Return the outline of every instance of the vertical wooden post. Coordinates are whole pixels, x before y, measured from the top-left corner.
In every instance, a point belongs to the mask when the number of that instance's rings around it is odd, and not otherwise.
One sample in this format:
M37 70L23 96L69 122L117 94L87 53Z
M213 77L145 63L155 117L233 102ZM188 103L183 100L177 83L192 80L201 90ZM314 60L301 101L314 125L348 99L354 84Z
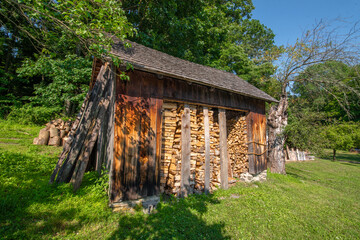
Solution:
M226 189L228 188L228 160L227 155L228 157L227 150L227 139L226 118L226 113L225 109L219 109L219 118L220 138L220 170L221 188Z
M190 121L190 111L189 106L188 104L184 104L184 112L182 116L181 123L181 179L180 192L180 196L183 197L187 196L190 192L190 164L191 142Z
M206 107L203 108L204 119L204 123L205 141L205 175L204 186L204 190L206 194L209 193L210 187L210 136L209 123L208 108Z
M256 150L254 147L253 140L254 142L253 133L254 124L253 117L253 113L251 112L250 111L246 117L247 132L248 148L248 153L253 153L248 155L249 165L249 172L250 174L254 174L256 173L255 168L255 155L253 154Z

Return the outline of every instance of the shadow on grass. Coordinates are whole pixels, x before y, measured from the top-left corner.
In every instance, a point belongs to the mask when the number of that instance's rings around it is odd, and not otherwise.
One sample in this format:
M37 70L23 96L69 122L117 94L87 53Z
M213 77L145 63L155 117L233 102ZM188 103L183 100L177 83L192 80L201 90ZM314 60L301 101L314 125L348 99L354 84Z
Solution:
M360 164L360 154L358 153L354 153L339 151L336 155L336 162L347 162L351 163ZM320 156L322 159L332 161L333 156L332 155L331 153L327 153Z
M146 215L139 213L134 214L112 213L106 204L107 200L104 190L94 172L85 175L82 186L77 193L73 193L70 184L49 185L48 181L53 167L56 162L56 157L36 154L23 154L8 152L0 152L0 211L0 239L33 239L58 237L60 236L65 238L87 228L88 225L108 222L118 224L110 239L168 239L172 238L183 239L228 239L223 233L224 223L208 223L203 216L208 210L207 204L217 204L218 200L211 195L193 195L185 199L179 199L171 198L166 202L159 205L154 214Z
M66 232L72 232L82 228L84 222L88 221L85 216L79 216L79 206L75 203L67 205L63 203L74 196L83 196L87 195L86 191L80 191L74 194L69 184L53 185L48 185L49 177L57 157L32 154L24 154L8 152L0 152L0 239L29 239L54 236L58 233L66 229ZM84 187L93 183L95 181L85 181Z
M360 167L360 162L342 162L339 164L350 166Z
M308 180L312 178L313 177L310 171L308 171L293 167L289 165L287 165L286 168L286 173L287 175L299 180Z
M120 217L118 228L110 238L111 239L230 239L223 234L224 223L207 223L203 216L203 214L207 212L207 205L220 203L217 199L214 199L212 195L192 195L184 199L172 199L172 201L159 204L156 213L146 216L141 214L137 216L125 215Z

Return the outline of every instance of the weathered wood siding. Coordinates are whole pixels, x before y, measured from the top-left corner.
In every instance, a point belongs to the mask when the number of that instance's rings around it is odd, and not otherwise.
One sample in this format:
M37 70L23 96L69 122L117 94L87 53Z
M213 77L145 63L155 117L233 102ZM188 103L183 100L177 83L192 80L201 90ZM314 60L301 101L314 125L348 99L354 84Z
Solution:
M125 81L117 77L116 86L115 136L115 154L112 171L112 176L111 201L115 202L124 199L135 199L146 196L150 196L158 193L159 189L159 180L160 140L157 136L161 136L161 119L162 99L158 97L158 91L161 92L161 85L157 85L158 82L152 78L145 78L138 72L130 73L131 81Z
M248 146L249 168L249 173L256 174L267 169L267 157L266 134L266 118L265 114L255 113L250 111L247 116L247 122ZM265 110L265 105L264 108Z
M249 143L249 152L254 154L249 155L249 170L254 174L266 169L266 161L265 154L256 155L265 150L266 139L265 132L266 127L265 108L265 101L224 91L201 85L137 70L128 72L131 81L123 81L117 75L116 84L114 157L111 168L111 180L110 198L111 202L154 195L159 192L160 184L161 135L162 127L162 108L163 100L194 104L218 108L247 111L248 141L257 143L254 145ZM95 60L93 69L97 69L99 64Z

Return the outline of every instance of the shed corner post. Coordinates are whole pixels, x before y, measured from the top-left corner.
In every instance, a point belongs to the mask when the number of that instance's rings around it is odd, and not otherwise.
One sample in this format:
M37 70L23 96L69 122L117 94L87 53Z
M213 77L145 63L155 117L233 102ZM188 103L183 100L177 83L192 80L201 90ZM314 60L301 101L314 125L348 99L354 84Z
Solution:
M205 107L204 105L203 109L204 119L204 123L205 151L205 166L204 187L204 191L207 195L210 191L210 137L209 120L208 107Z
M180 195L181 197L185 197L189 195L190 193L190 165L191 143L190 121L190 109L188 104L184 104L184 112L181 119L181 176Z
M219 108L219 115L220 145L220 170L221 188L224 189L228 189L228 164L227 143L227 138L226 117L226 110L224 109Z
M255 167L255 157L254 153L256 149L255 149L254 145L253 130L254 125L253 116L253 112L249 112L246 117L247 133L248 154L249 172L251 174L256 174Z

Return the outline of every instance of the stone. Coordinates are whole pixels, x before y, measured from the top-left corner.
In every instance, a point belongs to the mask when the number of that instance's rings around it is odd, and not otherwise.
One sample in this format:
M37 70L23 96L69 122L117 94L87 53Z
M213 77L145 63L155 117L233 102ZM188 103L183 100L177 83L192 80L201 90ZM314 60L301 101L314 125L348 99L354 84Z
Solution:
M243 172L240 176L240 180L244 182L249 183L253 181L253 177L250 173L246 172L244 174Z
M247 172L241 174L240 176L240 180L247 183L256 182L262 182L266 181L267 173L267 171L265 170L259 174L253 175Z
M113 210L115 212L120 212L118 211L125 212L134 212L135 209L142 210L145 214L149 214L153 212L156 209L157 205L160 201L160 197L158 196L150 196L152 197L147 197L135 200L124 201L110 204L110 206Z

